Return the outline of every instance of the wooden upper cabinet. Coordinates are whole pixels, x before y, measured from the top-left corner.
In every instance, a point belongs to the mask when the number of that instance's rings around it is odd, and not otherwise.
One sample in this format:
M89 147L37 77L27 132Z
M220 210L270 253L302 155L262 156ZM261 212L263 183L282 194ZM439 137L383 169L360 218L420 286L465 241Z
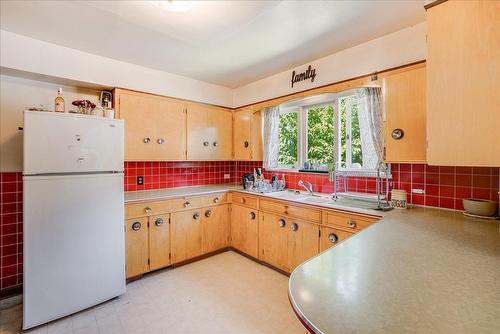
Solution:
M500 166L500 137L499 133L500 117L500 26L499 11L500 1L448 1L427 9L427 135L428 139L427 160L429 164L436 165L469 166Z
M182 101L148 94L118 89L115 89L115 101L118 117L125 121L124 127L125 143L125 160L130 161L151 161L182 160L186 160L186 103Z
M251 108L244 108L246 109L241 109L234 112L233 121L233 136L234 158L236 160L252 160L252 141L251 137L252 119L252 112Z
M419 68L415 68L402 72L390 75L383 79L385 110L385 116L386 118L384 136L385 158L385 162L426 162L426 73L425 65L421 64ZM399 139L392 138L392 132L400 128L403 132L403 136Z
M233 121L233 144L234 154L233 156L234 160L245 160L262 161L262 126L261 111L254 112L251 106L245 108L239 109L234 112Z
M193 103L188 105L187 116L187 156L188 160L232 160L232 112L226 109L207 105Z

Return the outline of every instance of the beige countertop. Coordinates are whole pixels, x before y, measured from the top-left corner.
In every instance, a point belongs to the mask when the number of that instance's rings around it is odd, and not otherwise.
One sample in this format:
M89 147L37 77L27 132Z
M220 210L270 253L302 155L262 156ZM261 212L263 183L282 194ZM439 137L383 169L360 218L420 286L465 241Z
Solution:
M335 247L324 252L301 265L291 274L289 285L289 298L296 313L311 331L321 333L500 333L500 230L498 222L465 217L459 212L422 208L414 208L403 211L393 210L381 220Z
M207 195L208 194L224 192L231 190L240 190L243 188L239 185L229 184L222 184L218 185L211 185L195 186L171 188L155 190L137 191L125 192L125 203L129 203L151 201L174 198L189 196Z

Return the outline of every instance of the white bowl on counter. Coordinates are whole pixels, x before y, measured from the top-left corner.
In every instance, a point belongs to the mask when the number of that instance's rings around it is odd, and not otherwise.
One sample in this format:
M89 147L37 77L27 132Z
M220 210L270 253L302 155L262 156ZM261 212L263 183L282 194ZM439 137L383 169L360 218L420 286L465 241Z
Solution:
M490 200L476 199L463 199L463 205L466 212L474 215L483 216L496 216L498 212L498 203Z

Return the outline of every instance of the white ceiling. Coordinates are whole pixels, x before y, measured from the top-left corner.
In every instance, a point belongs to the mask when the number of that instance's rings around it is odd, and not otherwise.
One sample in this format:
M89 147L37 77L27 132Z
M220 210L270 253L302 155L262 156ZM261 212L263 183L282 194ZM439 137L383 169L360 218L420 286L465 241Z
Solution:
M425 21L424 1L207 1L194 2L192 9L185 12L172 12L159 7L154 1L5 1L1 0L1 29L79 50L234 88L401 29Z

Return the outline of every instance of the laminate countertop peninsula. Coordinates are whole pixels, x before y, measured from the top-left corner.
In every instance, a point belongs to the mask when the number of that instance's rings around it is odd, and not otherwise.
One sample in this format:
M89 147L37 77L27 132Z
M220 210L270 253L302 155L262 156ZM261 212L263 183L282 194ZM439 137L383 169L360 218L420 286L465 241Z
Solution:
M500 231L498 222L464 217L460 212L423 208L415 208L402 211L394 210L387 214L378 222L336 246L303 263L292 272L289 283L289 298L295 312L309 331L316 333L500 333Z

